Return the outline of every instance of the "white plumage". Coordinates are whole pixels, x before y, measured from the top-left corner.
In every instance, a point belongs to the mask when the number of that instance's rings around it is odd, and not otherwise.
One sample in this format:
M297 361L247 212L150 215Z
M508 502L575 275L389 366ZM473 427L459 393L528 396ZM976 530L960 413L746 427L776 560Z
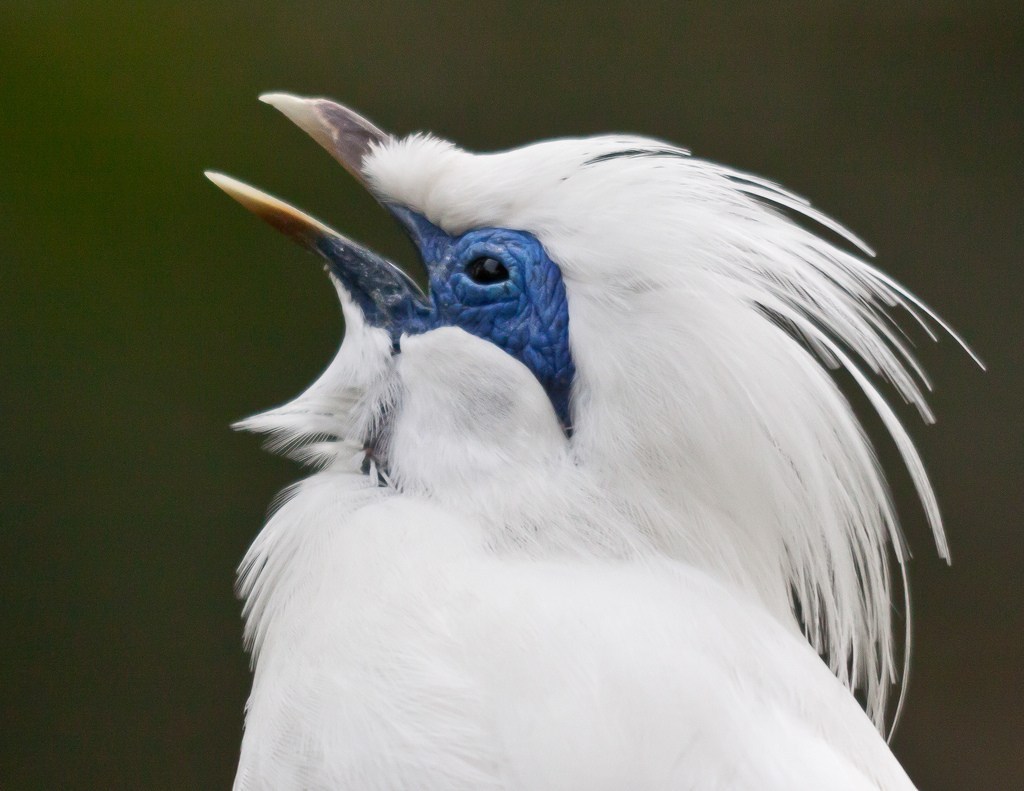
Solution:
M930 419L922 393L926 381L887 311L899 305L924 322L931 312L867 262L797 225L780 209L816 222L867 250L841 227L773 184L697 159L657 141L621 136L545 142L498 154L477 155L428 136L374 138L354 164L343 157L336 105L275 95L269 99L352 168L384 203L406 207L454 237L476 228L509 228L535 235L564 279L574 371L568 433L532 370L489 340L456 327L439 327L394 339L372 323L336 277L347 329L338 357L297 400L242 422L320 469L291 489L242 562L240 585L255 673L236 788L475 789L900 789L913 787L880 735L888 690L897 677L888 555L905 556L886 483L858 420L822 365L847 369L874 404L908 464L944 557L946 546L934 497L911 440L864 371L878 374ZM294 236L267 209L326 233L324 226L224 176L217 184ZM864 691L867 716L854 699L852 689Z

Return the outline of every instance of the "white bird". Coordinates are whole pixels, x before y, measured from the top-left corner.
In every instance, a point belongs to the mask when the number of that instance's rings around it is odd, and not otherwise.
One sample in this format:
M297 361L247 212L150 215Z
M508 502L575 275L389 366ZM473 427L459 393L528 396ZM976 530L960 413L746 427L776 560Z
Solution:
M254 671L236 789L907 789L913 786L883 739L887 691L899 676L888 556L906 557L885 479L863 428L825 368L844 368L868 395L907 463L944 558L948 553L938 510L920 459L905 430L868 374L876 373L931 420L922 392L928 383L889 313L895 306L950 330L916 298L858 256L794 223L793 214L816 223L870 254L851 233L773 183L706 161L661 141L622 135L547 141L500 153L474 155L432 135L393 136L332 101L273 94L262 97L312 135L399 220L414 241L429 277L427 296L396 266L288 205L222 174L207 175L229 195L322 257L340 298L346 330L339 353L321 377L297 399L240 423L318 468L288 492L242 562L239 583Z

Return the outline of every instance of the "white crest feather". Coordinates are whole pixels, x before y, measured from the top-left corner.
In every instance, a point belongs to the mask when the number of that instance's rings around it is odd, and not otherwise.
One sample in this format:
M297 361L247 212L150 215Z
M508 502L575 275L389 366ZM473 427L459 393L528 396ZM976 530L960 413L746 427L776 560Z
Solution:
M898 678L890 614L892 587L887 562L889 543L901 565L907 556L885 480L872 448L847 400L815 361L847 370L875 407L909 469L942 557L949 554L937 502L912 439L861 366L885 380L930 423L933 418L923 393L930 385L889 311L903 307L931 336L930 319L967 347L928 307L869 263L797 224L779 208L817 224L872 256L872 250L842 226L770 181L698 159L658 141L626 137L551 141L495 155L476 156L430 138L413 137L378 152L366 165L371 181L382 194L415 207L451 232L489 224L534 232L563 271L570 304L570 330L578 374L574 399L574 450L581 463L606 472L607 483L631 501L669 552L729 577L754 592L782 618L796 605L809 639L844 683L865 689L868 713L881 726L889 684Z
M432 137L415 136L376 148L363 164L369 181L381 197L414 208L451 234L486 225L535 233L562 271L569 303L571 346L577 373L572 396L573 436L552 462L513 495L489 489L486 504L467 497L461 508L502 525L504 539L534 554L552 551L617 556L650 552L690 563L757 598L788 628L802 630L844 685L864 691L868 713L881 728L889 685L899 677L891 618L890 544L901 564L907 556L883 474L861 424L825 368L845 368L874 406L907 464L943 558L948 552L938 506L914 443L865 370L882 378L928 422L932 417L923 393L930 386L889 311L904 307L929 333L928 320L950 329L925 305L861 258L802 227L780 210L804 217L871 254L865 244L803 200L767 181L698 159L658 141L624 136L552 141L497 154L473 155ZM343 295L348 334L338 357L321 379L296 401L239 425L273 433L282 447L314 442L306 451L324 464L353 470L363 441L402 398L385 336L365 326ZM266 613L267 546L256 544L247 558L240 586L248 596L249 638L258 648ZM398 463L386 481L428 497L441 495ZM436 465L451 473L460 460L445 456Z

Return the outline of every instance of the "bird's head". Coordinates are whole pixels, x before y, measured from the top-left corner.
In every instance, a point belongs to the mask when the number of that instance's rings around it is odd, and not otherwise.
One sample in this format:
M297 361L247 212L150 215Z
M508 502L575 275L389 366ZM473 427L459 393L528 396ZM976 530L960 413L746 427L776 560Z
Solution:
M566 291L560 269L535 233L482 210L489 197L473 194L473 181L482 177L473 164L477 158L436 139L417 136L398 141L348 109L327 100L304 100L282 94L264 97L309 132L370 190L398 221L415 244L430 283L426 296L399 267L284 203L221 174L208 174L219 186L272 225L326 259L328 269L359 322L387 334L393 352L401 352L402 338L419 335L444 327L458 327L493 344L526 366L542 385L563 425L568 429L574 368L570 347ZM463 189L452 191L456 183L438 177L450 168L464 176ZM448 189L455 201L445 201L436 190Z
M945 552L937 506L916 451L901 424L861 367L880 375L930 420L921 390L928 384L887 311L896 306L944 324L907 292L854 253L792 221L796 214L871 254L844 228L771 182L688 156L685 150L651 139L619 135L547 141L493 154L474 154L430 135L392 136L347 108L330 101L274 94L263 97L326 148L401 224L417 248L430 288L425 295L399 267L285 203L225 176L210 174L213 181L257 215L325 259L346 313L346 338L334 363L299 400L246 422L246 427L280 433L284 442L324 435L369 443L392 432L403 386L421 385L436 416L460 403L458 375L485 377L491 364L499 382L544 393L570 457L629 507L629 520L668 552L733 578L782 616L796 602L813 645L830 656L837 673L848 675L849 658L869 688L869 707L878 718L892 669L886 542L900 540L885 481L858 421L824 368L845 368L872 401L910 468L941 548ZM474 442L508 443L510 411L485 407L486 387L472 388ZM404 376L398 354L407 343L418 349ZM466 336L490 345L484 354L473 353ZM531 400L530 420L546 423ZM423 376L431 365L451 376ZM423 416L422 430L444 426Z

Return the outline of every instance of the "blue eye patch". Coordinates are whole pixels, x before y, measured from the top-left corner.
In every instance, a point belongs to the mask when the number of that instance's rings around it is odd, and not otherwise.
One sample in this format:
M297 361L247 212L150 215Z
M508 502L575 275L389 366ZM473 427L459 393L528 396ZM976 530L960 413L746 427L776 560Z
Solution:
M567 300L560 269L548 256L538 239L528 232L499 228L473 229L460 236L451 236L418 214L403 207L390 206L391 211L404 223L418 249L428 273L431 313L409 322L401 331L421 332L441 326L456 326L493 343L527 366L542 385L564 426L569 429L569 398L575 371L569 345Z

